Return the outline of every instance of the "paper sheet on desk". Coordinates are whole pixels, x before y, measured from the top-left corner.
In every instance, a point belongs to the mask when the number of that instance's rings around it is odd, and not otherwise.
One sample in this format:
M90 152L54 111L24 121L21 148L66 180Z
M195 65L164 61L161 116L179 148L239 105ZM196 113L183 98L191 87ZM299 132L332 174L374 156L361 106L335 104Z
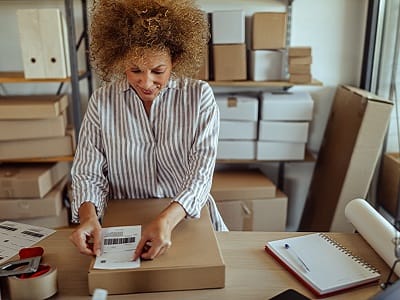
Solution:
M30 247L32 246L41 240L47 237L55 232L55 230L43 227L35 226L30 225L11 221L4 221L0 223L0 264L2 264L14 256L18 254L19 250L23 248Z
M97 256L93 268L96 269L127 269L140 267L140 258L133 262L133 255L141 236L141 225L137 225L133 226L110 227L102 229L102 244L101 255Z

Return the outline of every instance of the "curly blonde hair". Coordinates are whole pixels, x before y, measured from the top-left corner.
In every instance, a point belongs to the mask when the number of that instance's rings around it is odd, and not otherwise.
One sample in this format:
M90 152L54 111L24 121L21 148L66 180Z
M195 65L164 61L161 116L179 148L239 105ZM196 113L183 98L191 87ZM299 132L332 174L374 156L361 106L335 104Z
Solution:
M171 56L173 64L173 74L178 77L190 77L196 75L203 61L210 34L205 12L198 8L193 0L95 0L91 12L90 41L90 54L92 65L102 80L110 81L116 78L121 78L130 62L137 60L148 50L155 51L167 51Z

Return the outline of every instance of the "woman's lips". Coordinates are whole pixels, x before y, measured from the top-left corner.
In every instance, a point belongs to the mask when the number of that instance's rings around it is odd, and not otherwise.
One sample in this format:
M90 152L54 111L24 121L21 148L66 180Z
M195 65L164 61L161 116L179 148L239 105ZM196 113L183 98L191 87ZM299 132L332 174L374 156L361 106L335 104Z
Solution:
M154 93L153 92L152 90L143 90L142 88L142 93L146 95L150 95Z

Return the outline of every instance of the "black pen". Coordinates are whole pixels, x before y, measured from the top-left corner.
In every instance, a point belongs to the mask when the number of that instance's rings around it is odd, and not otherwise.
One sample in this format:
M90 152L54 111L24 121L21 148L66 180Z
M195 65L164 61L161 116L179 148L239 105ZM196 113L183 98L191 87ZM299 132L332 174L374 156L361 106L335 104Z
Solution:
M292 248L289 244L285 243L284 246L286 250L287 248L287 250L292 252L292 253L304 267L309 273L310 271L310 270L305 263L298 254L294 251L293 246Z

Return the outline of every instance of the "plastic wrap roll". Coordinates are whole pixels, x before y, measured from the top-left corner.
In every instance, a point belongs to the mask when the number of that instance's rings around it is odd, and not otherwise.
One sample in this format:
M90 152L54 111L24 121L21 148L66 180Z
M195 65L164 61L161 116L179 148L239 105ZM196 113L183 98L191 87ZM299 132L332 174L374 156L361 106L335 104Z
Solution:
M345 215L355 228L361 235L388 265L390 267L392 267L394 261L397 259L395 253L395 240L400 237L399 231L370 205L365 199L354 199L348 203L345 209ZM400 277L400 264L398 264L395 269L395 273Z
M50 270L42 275L36 277L21 279L16 276L12 276L7 278L7 283L10 299L23 300L39 300L46 299L57 293L57 269L51 266Z

